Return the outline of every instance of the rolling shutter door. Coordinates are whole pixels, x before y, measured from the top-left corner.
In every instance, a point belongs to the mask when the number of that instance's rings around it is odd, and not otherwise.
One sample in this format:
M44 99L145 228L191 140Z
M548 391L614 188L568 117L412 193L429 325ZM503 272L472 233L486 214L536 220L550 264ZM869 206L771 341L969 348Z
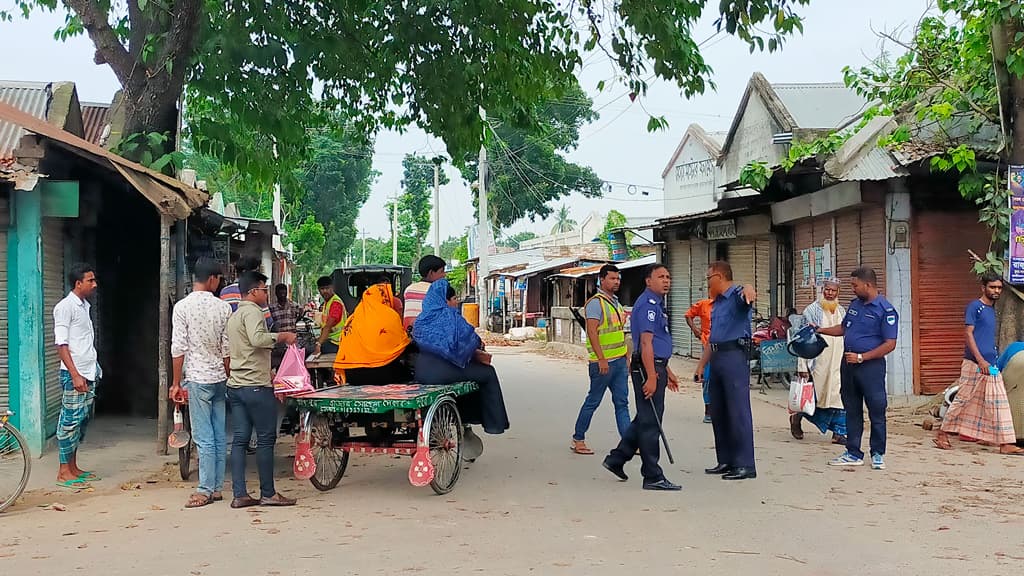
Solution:
M804 285L805 281L803 267L802 251L821 247L827 243L832 244L833 220L831 216L827 216L803 221L794 226L793 272L794 300L794 306L799 313L818 298L817 287L810 285ZM809 272L813 274L810 267L814 265L809 259ZM832 256L834 265L835 254L833 252Z
M691 247L689 241L677 241L671 245L669 269L672 279L670 297L670 328L672 332L673 346L673 353L684 355L689 354L691 346L692 334L685 320L685 314L691 305L690 288L690 257Z
M61 405L61 389L58 376L60 361L54 341L53 308L65 297L64 263L63 220L44 217L42 234L43 296L44 320L44 363L46 407L45 416L45 429L48 435L54 434Z
M732 268L734 281L736 284L745 285L756 286L756 275L755 241L751 238L744 238L731 241L728 250L728 260Z
M708 298L706 274L709 263L708 254L708 243L702 240L691 239L690 244L690 295L693 302ZM700 358L703 353L703 347L701 341L697 338L692 338L689 353L691 357Z
M770 272L772 255L770 237L764 237L755 240L755 281L754 285L758 295L755 305L756 309L764 318L770 317L772 298L776 291L772 289Z
M874 269L878 278L878 288L881 293L885 294L886 259L887 255L886 228L885 210L880 206L872 205L864 207L861 211L861 263Z
M861 223L859 211L841 213L835 216L836 242L836 252L835 256L836 264L836 278L840 280L848 293L844 295L843 300L852 299L853 295L849 290L849 281L851 274L860 264L860 229Z
M10 406L9 387L9 359L8 310L7 253L7 231L0 231L0 414L5 413Z
M965 346L964 323L964 311L969 302L979 297L978 281L965 254L968 248L980 254L986 253L989 242L989 234L985 227L977 222L977 212L916 212L915 217L915 234L917 269L914 281L914 335L916 371L915 393L934 394L941 393L958 379ZM949 241L954 230L956 235L956 242Z

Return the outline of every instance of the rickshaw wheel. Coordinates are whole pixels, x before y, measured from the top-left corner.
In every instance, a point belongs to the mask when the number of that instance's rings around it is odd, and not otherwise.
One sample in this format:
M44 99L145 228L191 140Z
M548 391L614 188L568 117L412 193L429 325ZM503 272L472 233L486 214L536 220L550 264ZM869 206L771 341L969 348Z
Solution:
M337 447L339 438L343 434L336 433L332 427L333 420L329 415L321 414L313 414L310 425L310 438L311 448L316 466L315 474L310 478L311 484L320 491L327 491L336 487L342 478L346 470L349 458L349 453Z
M434 476L430 487L439 495L447 494L453 489L459 478L462 469L463 429L460 415L456 403L452 397L446 395L431 406L424 421L424 435L429 445L429 457L434 468Z

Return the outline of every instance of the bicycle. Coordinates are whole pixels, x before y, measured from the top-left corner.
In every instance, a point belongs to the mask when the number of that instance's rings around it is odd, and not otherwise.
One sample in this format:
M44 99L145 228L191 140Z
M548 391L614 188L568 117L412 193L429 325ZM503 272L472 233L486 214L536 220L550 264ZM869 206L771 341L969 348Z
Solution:
M10 418L15 414L9 410L0 419L0 500L0 513L11 506L24 491L27 485L31 469L31 461L25 439L17 429L10 423ZM13 483L16 477L18 482Z

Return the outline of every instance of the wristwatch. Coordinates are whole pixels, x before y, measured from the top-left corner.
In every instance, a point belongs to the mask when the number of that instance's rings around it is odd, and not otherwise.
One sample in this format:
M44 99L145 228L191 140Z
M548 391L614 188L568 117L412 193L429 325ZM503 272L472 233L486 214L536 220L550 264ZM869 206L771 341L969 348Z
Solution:
M862 354L858 353L857 356L857 361L860 365L861 362L862 364L864 360Z

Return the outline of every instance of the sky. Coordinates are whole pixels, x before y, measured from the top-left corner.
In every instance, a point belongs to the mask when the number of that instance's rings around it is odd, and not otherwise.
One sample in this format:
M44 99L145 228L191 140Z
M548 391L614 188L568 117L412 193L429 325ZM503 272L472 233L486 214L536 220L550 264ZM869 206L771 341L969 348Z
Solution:
M790 38L780 53L749 53L746 43L725 34L714 35L714 9L705 14L693 32L713 73L716 89L686 101L674 84L654 81L647 96L632 103L625 97L628 90L612 81L616 70L603 55L588 56L580 73L580 85L590 93L601 118L582 129L579 147L568 155L569 159L592 167L611 187L601 199L590 199L571 194L554 205L567 205L574 220L581 221L592 212L606 213L613 208L630 217L664 217L661 193L661 174L689 124L698 123L708 131L727 131L749 78L759 70L771 83L841 82L843 66L860 66L878 55L881 47L876 31L888 31L914 25L929 6L930 0L861 0L855 1L817 0L799 10L804 19L805 34ZM29 57L5 58L0 65L0 79L31 81L74 81L81 101L109 102L119 86L109 67L94 65L92 43L84 36L61 42L53 40L53 31L64 21L63 15L38 13L30 19L0 24L0 54L33 54ZM373 166L380 174L356 224L369 237L387 236L391 221L382 207L387 199L397 193L402 175L401 160L406 153L429 155L445 152L444 143L413 126L403 133L383 132L377 136ZM460 236L475 221L469 189L456 170L448 168L451 183L440 190L440 237ZM518 221L507 233L531 230L541 235L550 231L553 221ZM665 131L650 133L646 130L648 113L665 116L671 126ZM600 80L608 80L604 93L595 90ZM707 2L713 9L718 2Z

